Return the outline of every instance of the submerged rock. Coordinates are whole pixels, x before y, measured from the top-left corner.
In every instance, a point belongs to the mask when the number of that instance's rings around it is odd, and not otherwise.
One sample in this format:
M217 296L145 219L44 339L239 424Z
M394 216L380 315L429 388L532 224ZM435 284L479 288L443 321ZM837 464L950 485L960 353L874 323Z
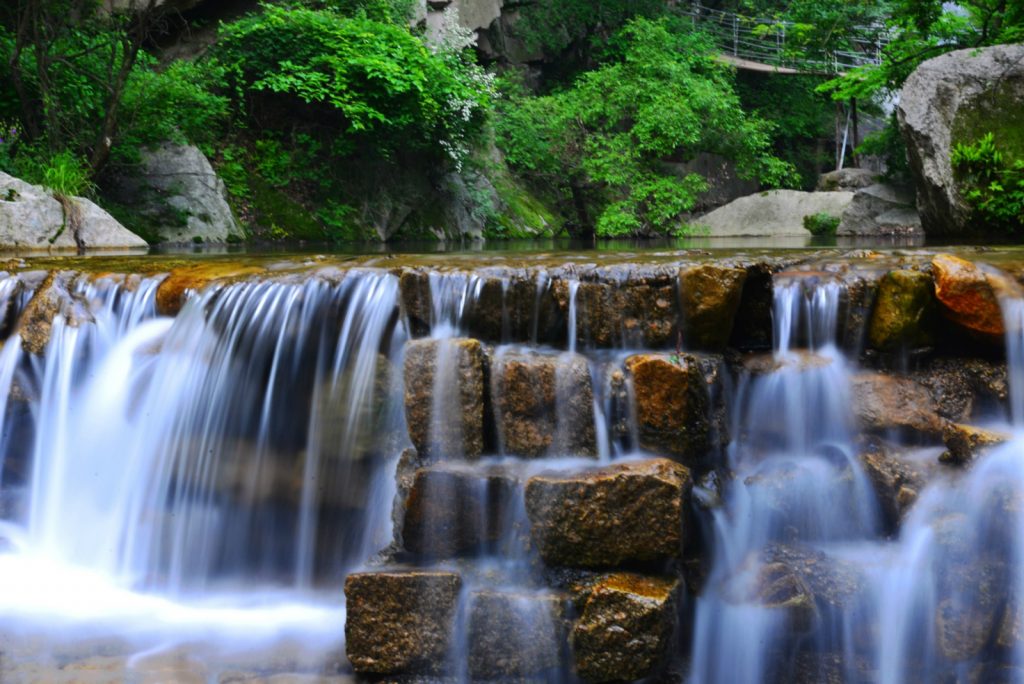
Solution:
M909 378L899 376L868 373L859 373L850 379L854 413L863 429L874 432L898 431L918 433L926 436L937 437L943 433L944 421L938 414L936 405L927 390Z
M549 564L582 567L609 567L623 564L658 561L680 556L685 539L685 522L692 483L689 472L685 467L666 458L622 463L603 468L570 473L552 473L533 476L527 483L525 492L526 508L531 524L531 535L543 559Z
M906 270L896 270L888 273L880 281L868 332L868 338L872 347L882 350L891 350L929 346L934 343L934 322L935 309L934 285L931 276L920 271Z
M532 458L550 454L556 456L596 456L596 441L590 369L585 358L574 353L556 356L527 353L508 353L497 356L492 367L493 404L502 453Z
M515 593L492 591L481 591L471 593L468 626L469 672L472 677L482 679L495 679L509 677L524 677L555 670L562 666L567 627L565 620L565 598L555 593Z
M985 273L974 264L961 258L941 253L932 260L936 296L942 307L942 312L948 319L966 330L994 343L1001 343L1005 329L999 302Z
M345 632L347 656L356 672L368 674L402 674L422 672L435 672L443 668L450 648L461 582L461 578L457 573L436 571L382 571L350 574L344 583L347 603Z
M39 355L43 353L50 340L54 322L58 316L63 318L67 325L74 327L92 320L92 316L88 309L88 304L79 296L72 293L69 281L73 274L66 273L50 272L35 291L19 318L17 332L21 337L23 349L29 353Z
M719 350L727 344L732 334L735 317L739 307L747 274L747 270L710 263L681 269L679 273L679 291L684 345L691 349Z
M420 453L437 457L454 458L477 458L483 451L483 434L485 374L485 356L479 340L464 338L413 340L406 345L404 367L405 389L405 412L410 438Z
M503 532L511 526L510 511L518 490L518 479L498 467L483 470L473 469L461 464L443 463L417 470L405 501L402 531L404 548L409 552L428 557L448 557L478 548L486 543L499 541Z
M679 586L678 580L672 578L650 577L627 573L617 573L598 580L592 588L572 633L572 641L577 675L586 682L599 683L639 680L657 674L667 657L676 622L676 603Z
M654 452L674 456L689 466L703 460L709 445L709 401L708 392L698 359L693 355L639 354L628 357L624 363L632 389L640 447Z

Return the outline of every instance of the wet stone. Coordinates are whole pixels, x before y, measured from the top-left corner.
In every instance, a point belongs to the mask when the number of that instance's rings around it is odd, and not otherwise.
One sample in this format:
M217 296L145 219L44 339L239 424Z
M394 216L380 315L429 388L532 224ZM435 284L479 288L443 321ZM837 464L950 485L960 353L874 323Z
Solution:
M93 319L87 304L80 296L72 294L70 281L74 274L50 272L35 290L19 319L17 330L21 337L23 349L29 353L39 355L43 353L50 340L54 321L60 315L68 324L73 327Z
M970 332L990 341L1000 343L1005 330L999 303L986 274L974 264L961 258L942 253L932 260L936 296L941 305L941 309L946 318Z
M217 280L232 281L246 276L265 273L262 267L218 262L208 264L201 264L173 269L159 285L156 292L155 306L158 314L164 316L176 316L187 300L211 282Z
M483 452L483 434L485 371L485 357L481 343L473 338L415 340L407 343L405 350L404 372L405 384L405 413L410 437L415 447L423 454L446 458L476 458Z
M978 454L988 448L1003 444L1011 439L1011 435L1002 432L985 429L969 425L954 423L947 423L944 428L942 435L946 450L940 457L941 462L952 465L964 465L974 460Z
M686 349L720 350L726 346L732 334L735 317L740 304L747 272L743 269L710 263L684 268L679 271L679 295L681 308L683 339Z
M655 676L665 663L675 627L678 581L672 578L650 577L627 573L617 573L600 579L592 588L572 633L572 643L577 674L583 681L595 683L629 681Z
M492 591L481 591L471 594L468 625L469 671L472 678L493 679L530 676L558 670L562 665L567 628L565 621L565 601L562 596L550 593L515 593Z
M699 360L691 354L639 354L628 357L625 362L627 382L631 382L640 448L673 457L690 466L699 463L705 456L709 446L709 428L710 412L708 390Z
M541 474L530 478L525 489L526 507L531 525L532 538L545 562L549 564L579 567L611 567L629 563L655 562L680 556L685 538L685 520L692 483L688 469L668 459L649 459L578 472Z
M417 338L429 334L432 321L432 299L428 273L412 270L403 270L399 278L399 288L402 312L407 322L410 334Z
M438 671L444 667L451 644L454 622L461 585L460 575L450 572L382 571L350 574L344 583L347 606L345 633L347 656L356 672L367 674L401 674Z
M404 550L425 557L447 557L482 548L485 544L499 542L511 529L514 506L519 490L518 478L497 466L482 469L471 468L464 464L443 463L416 470L405 503L402 530Z
M945 421L938 415L937 407L928 391L912 379L900 376L866 373L861 373L850 378L854 413L863 429L874 432L896 431L914 433L929 437L941 436Z
M557 456L596 456L596 440L590 370L586 359L579 355L566 353L556 356L525 353L502 353L494 361L492 371L493 398L501 453L532 458L548 455Z
M868 332L868 340L872 347L883 350L909 349L928 346L934 344L934 330L936 306L932 276L924 272L911 270L896 270L888 273L880 280L874 311L872 315Z
M894 530L917 499L927 481L927 475L916 465L880 446L876 446L860 454L860 462L875 491L887 529Z
M663 347L675 342L676 325L675 286L666 282L651 281L603 282L581 281L576 287L574 303L569 279L558 279L552 285L553 296L564 320L568 322L574 305L576 314L576 335L581 345L599 347L634 346Z

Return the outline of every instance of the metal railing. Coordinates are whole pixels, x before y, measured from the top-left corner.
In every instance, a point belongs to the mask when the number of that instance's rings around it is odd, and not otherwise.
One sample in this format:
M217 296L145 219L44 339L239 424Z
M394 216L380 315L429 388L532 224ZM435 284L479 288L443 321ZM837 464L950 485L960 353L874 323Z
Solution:
M793 22L763 18L756 18L704 7L696 3L687 12L694 24L713 36L719 49L733 58L774 67L782 67L808 73L840 74L861 66L880 63L883 49L888 43L885 26L877 24L854 27L844 41L844 48L815 50L813 46L801 41L787 40L787 33L793 35L797 26Z

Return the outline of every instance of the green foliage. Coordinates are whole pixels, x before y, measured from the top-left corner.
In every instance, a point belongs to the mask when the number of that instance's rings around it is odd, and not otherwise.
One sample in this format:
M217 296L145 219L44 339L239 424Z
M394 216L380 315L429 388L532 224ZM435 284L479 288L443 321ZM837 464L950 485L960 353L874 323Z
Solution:
M665 0L556 0L525 3L520 7L521 19L516 28L529 51L541 50L549 54L559 54L573 45L589 49L593 44L608 40L620 27L635 17L655 17L666 12Z
M332 128L351 145L367 145L385 155L399 146L442 150L458 163L463 159L470 139L479 128L491 97L489 78L461 52L440 50L435 53L405 28L360 17L346 18L332 11L264 5L261 12L223 27L215 56L228 70L229 78L241 100L252 103L252 98L280 96L295 117L294 107L306 108L302 115L316 116L320 125Z
M773 183L789 178L793 168L770 155L770 126L760 118L745 114L733 89L731 72L714 59L712 46L705 35L671 32L666 22L637 19L628 24L621 37L622 51L618 58L582 75L569 90L542 97L528 97L509 85L495 129L510 166L538 184L560 188L563 203L575 206L578 232L584 232L593 212L592 228L600 236L665 234L676 230L680 215L692 207L707 184L701 175L676 173L674 165L694 158L700 152L716 153L739 162L744 175Z
M997 144L993 133L988 133L974 143L959 143L954 145L951 156L951 163L960 186L961 194L978 213L989 229L1015 232L1024 228L1024 159L1005 154Z
M412 9L413 4L412 0L304 0L303 5L312 9L325 9L350 17L364 17L375 21L399 24L404 24L408 22Z
M803 217L803 225L812 235L819 236L828 236L835 235L837 229L841 221L840 217L834 216L824 212L814 214Z

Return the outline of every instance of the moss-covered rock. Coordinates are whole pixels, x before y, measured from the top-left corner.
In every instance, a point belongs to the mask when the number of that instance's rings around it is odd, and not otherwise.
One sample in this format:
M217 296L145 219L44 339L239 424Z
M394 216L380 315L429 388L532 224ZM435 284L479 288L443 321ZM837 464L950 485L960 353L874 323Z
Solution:
M545 355L530 353L506 353L496 357L492 365L492 389L499 443L502 453L533 458L550 454L556 456L596 456L596 440L590 370L585 358L577 354Z
M627 381L631 383L640 448L657 453L673 456L688 465L696 464L705 456L709 443L709 397L698 359L692 355L640 354L628 357L625 362Z
M594 683L635 681L656 675L666 660L675 626L676 603L679 587L678 581L672 578L650 577L627 573L617 573L600 579L592 588L572 633L572 641L576 673L583 681Z
M717 350L723 348L731 337L734 321L741 299L747 275L746 270L710 263L681 269L679 273L679 295L681 306L683 340L687 348Z
M680 464L663 458L623 463L603 468L578 472L541 474L528 479L525 492L526 508L531 524L531 536L542 557L548 564L579 567L614 567L623 563L659 561L681 555L685 535L687 510L692 483L689 471Z
M894 270L885 275L880 281L874 309L868 331L868 340L872 347L883 350L929 346L934 343L934 329L936 306L932 276L924 272L911 270Z
M496 679L512 677L526 677L559 670L562 664L566 643L565 600L560 594L530 592L516 593L492 591L479 591L471 594L468 620L469 672L474 679Z
M443 458L477 458L483 451L485 368L486 362L482 346L478 340L465 338L413 340L406 345L404 367L405 391L405 412L410 438L420 454Z
M450 572L407 571L352 573L345 581L345 593L347 604L345 632L347 656L356 672L368 674L400 674L437 671L444 667L451 643L458 600L462 582L459 574Z
M999 302L985 273L974 264L964 259L946 254L941 254L932 259L936 296L941 305L942 312L946 318L982 339L994 343L1001 343L1005 329Z

